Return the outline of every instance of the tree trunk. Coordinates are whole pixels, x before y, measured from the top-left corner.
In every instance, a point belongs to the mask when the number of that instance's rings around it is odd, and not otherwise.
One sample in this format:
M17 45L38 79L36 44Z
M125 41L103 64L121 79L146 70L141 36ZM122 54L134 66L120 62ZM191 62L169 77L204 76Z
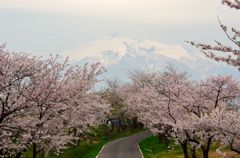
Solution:
M111 122L111 131L114 132L114 122L113 121L109 121Z
M203 157L204 158L208 158L208 151L206 149L202 149Z
M163 135L162 138L163 136L164 143L166 148L168 148L169 144L170 144L169 139L168 137Z
M184 158L189 158L188 153L187 147L187 143L185 141L184 143L180 143L181 146L184 154Z
M159 132L158 137L158 143L161 144L162 142L162 136Z
M37 158L37 146L34 142L33 145L33 149L32 154L32 158Z
M192 158L196 158L196 147L191 147L191 154Z
M3 150L1 148L0 153L0 157L3 157Z
M135 117L132 119L133 123L133 129L137 129L138 125L137 127L137 118Z
M240 154L240 150L238 150L238 149L234 147L233 142L231 142L230 145L231 151L233 151L239 154Z
M46 152L45 157L48 158L49 153L51 153L51 151L47 149Z
M81 141L80 142L80 138L78 138L77 142L77 146L79 146Z
M207 146L201 146L202 151L203 155L203 158L208 158L208 155L210 147L212 140L213 137L211 137L208 139Z
M44 147L40 152L40 156L38 157L43 158L45 157L45 152Z
M74 137L75 136L77 136L77 128L73 128Z
M21 155L17 155L13 158L20 158Z
M141 129L145 128L144 127L144 126L141 122L139 125L140 130Z
M22 151L21 153L17 153L17 156L16 154L15 158L20 158L22 154Z

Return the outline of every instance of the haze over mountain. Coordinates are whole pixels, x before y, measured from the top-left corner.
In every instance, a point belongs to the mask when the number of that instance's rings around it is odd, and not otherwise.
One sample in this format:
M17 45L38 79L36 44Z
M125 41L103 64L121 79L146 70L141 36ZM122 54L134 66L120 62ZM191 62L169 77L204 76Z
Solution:
M239 73L236 69L225 64L216 62L205 57L202 53L196 52L190 52L185 49L181 46L177 45L169 45L161 43L157 41L145 40L138 40L126 37L122 37L116 33L112 33L112 34L102 39L83 45L79 48L66 52L65 55L70 57L73 63L101 62L107 70L107 71L104 75L105 78L110 79L118 79L122 81L128 81L129 72L136 70L153 71L160 71L164 69L166 65L170 64L174 66L179 70L188 72L191 79L203 79L207 77L212 75L223 74L231 74L235 77L239 77Z

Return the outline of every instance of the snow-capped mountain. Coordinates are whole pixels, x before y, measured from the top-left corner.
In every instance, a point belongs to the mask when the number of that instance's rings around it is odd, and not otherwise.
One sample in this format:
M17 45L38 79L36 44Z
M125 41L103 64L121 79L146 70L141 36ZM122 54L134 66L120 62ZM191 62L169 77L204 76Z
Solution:
M170 64L176 67L181 71L185 71L189 73L189 77L193 79L202 79L207 77L211 75L224 74L231 74L236 77L239 77L240 73L236 69L229 66L223 63L218 63L206 58L203 54L199 53L195 53L189 52L181 46L175 45L170 45L159 43L161 42L146 40L137 40L129 38L120 37L118 34L114 33L109 36L99 40L84 45L77 49L68 52L65 54L71 58L73 62L81 63L90 62L100 62L106 67L107 71L104 75L105 78L112 79L118 79L124 81L128 79L129 72L136 70L155 71L159 71L163 70L166 65Z

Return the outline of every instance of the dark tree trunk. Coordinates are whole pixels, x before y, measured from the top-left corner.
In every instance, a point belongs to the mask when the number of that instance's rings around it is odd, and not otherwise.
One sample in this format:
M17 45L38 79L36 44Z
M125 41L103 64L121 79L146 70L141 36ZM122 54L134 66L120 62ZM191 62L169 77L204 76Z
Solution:
M121 130L121 120L119 119L117 119L117 132L120 132Z
M144 126L141 122L139 125L140 130L141 129L145 128L144 127Z
M161 144L162 142L162 136L159 132L158 137L158 143Z
M43 148L40 152L40 156L38 157L43 158L45 157L45 150Z
M206 149L202 149L203 157L204 158L208 158L208 151Z
M73 128L74 137L75 136L77 136L77 128Z
M235 147L234 148L233 142L233 140L230 144L231 151L233 151L239 154L240 154L240 150Z
M191 154L192 158L196 158L196 147L191 147Z
M233 151L239 154L240 154L240 150L239 150L232 148L231 147L231 151Z
M33 145L33 149L32 154L32 158L37 158L37 146L34 142Z
M13 158L20 158L21 155L17 155Z
M17 156L16 154L15 158L20 158L22 154L22 151L21 153L17 153Z
M203 155L203 158L208 158L208 155L210 147L212 141L212 137L211 136L208 140L207 145L205 146L201 146L202 151Z
M184 158L189 158L187 146L187 143L185 141L184 143L180 143L181 146L184 154Z
M0 157L3 157L3 150L0 150Z
M133 120L133 128L136 129L137 129L138 125L137 124L137 118L135 118L137 117L133 118L132 122Z
M113 121L109 121L111 122L111 130L113 133L114 129L114 122Z
M80 137L77 141L77 146L81 145L80 144Z
M168 147L170 142L169 141L168 137L167 137L163 135L162 137L163 137L164 142L166 149Z

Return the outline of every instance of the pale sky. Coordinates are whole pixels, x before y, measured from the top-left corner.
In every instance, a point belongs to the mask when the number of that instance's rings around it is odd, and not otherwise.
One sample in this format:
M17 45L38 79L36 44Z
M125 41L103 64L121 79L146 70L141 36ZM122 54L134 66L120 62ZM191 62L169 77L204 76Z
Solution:
M2 8L17 9L37 11L46 12L52 12L59 13L76 15L88 17L107 18L128 20L132 20L137 22L151 24L160 24L164 23L181 25L185 24L194 23L202 23L202 21L209 22L215 19L217 15L224 13L224 17L231 18L231 11L226 11L226 7L220 5L221 0L1 0L0 7Z
M78 47L82 44L104 37L109 33L117 31L124 36L140 39L150 39L159 41L165 43L184 44L183 40L201 40L209 42L215 39L225 39L224 36L218 26L217 15L227 24L231 26L240 26L240 21L235 17L239 17L239 12L222 5L220 0L142 0L0 0L0 43L7 43L8 48L19 51L20 50L38 54L60 53Z

